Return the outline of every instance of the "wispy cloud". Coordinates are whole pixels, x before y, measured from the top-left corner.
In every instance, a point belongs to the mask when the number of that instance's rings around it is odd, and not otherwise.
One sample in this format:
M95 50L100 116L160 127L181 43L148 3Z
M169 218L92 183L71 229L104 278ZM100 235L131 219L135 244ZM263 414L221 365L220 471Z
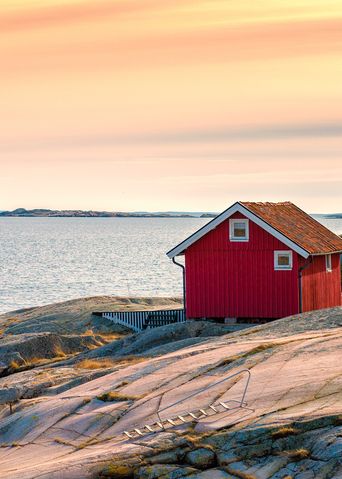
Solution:
M249 126L237 128L227 127L221 127L214 129L196 129L168 131L157 131L146 134L135 134L119 135L109 133L98 135L88 135L82 136L76 135L60 137L39 138L34 141L24 141L12 143L6 142L0 143L0 148L4 151L34 150L94 147L98 148L112 146L125 145L130 146L139 145L160 144L164 145L200 144L231 143L245 141L260 141L287 140L305 138L325 138L342 137L342 121L334 122L287 124L259 126Z
M171 5L176 6L180 3L180 0L163 0L163 2L156 0L129 0L99 1L93 2L85 1L62 3L52 2L38 5L27 2L20 8L4 11L0 18L0 32L28 29L44 28L54 26L60 26L69 23L82 22L92 20L92 21L110 16L117 18L123 15L128 15L133 13L146 12L153 10L159 10L167 7Z

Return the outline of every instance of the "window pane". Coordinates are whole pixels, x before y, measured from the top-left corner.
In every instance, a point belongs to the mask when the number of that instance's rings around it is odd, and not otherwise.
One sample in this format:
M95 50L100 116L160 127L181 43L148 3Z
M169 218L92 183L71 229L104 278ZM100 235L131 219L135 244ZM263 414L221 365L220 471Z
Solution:
M331 270L331 255L326 255L326 269Z
M290 259L289 255L279 255L278 258L278 265L281 266L289 266L290 264Z
M233 233L234 237L245 237L246 235L246 227L245 223L234 223L234 231Z

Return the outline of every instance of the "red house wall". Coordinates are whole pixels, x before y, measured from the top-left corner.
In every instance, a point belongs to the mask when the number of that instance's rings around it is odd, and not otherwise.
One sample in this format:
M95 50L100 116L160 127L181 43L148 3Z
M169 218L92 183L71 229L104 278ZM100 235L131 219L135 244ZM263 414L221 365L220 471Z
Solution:
M303 272L302 286L303 294L303 311L308 311L337 306L341 306L341 284L340 261L340 255L335 253L332 257L332 272L326 272L325 255L313 257L313 262ZM300 263L303 263L302 258Z
M274 250L289 250L289 248L250 220L249 225L249 242L229 242L229 220L222 222L215 230L210 232L188 248L185 253L186 275L186 302L188 318L213 317L277 318L298 313L299 309L298 288L298 254L293 251L293 270L274 271ZM236 213L231 218L245 218L242 214Z

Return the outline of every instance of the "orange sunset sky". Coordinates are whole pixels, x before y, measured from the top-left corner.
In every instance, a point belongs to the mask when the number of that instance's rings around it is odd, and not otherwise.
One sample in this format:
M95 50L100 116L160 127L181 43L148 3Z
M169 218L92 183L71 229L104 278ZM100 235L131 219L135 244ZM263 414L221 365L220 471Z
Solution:
M291 200L309 212L342 212L342 2L329 0L114 0L110 1L0 0L0 209L45 207L75 209L220 211L236 200Z

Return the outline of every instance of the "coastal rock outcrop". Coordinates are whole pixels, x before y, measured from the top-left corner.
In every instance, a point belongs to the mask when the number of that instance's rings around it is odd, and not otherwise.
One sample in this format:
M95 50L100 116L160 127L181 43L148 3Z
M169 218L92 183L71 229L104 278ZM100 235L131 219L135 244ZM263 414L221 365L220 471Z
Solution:
M215 478L242 479L339 479L342 475L342 364L339 360L342 348L342 307L300 315L242 331L215 337L156 356L131 360L129 355L124 363L113 355L113 368L97 371L78 369L75 364L47 367L45 371L73 372L75 382L78 374L101 372L99 376L88 377L84 382L62 389L20 400L14 405L12 413L6 403L0 409L0 478L13 479L44 479L147 478L158 477L166 479L190 477L200 479ZM251 370L252 377L246 398L247 408L229 410L210 417L176 426L168 425L165 431L129 438L123 433L156 421L158 411L181 400L174 413L206 407L214 401L231 401L240 399L244 386L242 376L199 394L202 389L244 368ZM3 388L15 387L11 379L26 374L44 375L44 365L30 371L24 371L1 379ZM169 417L165 411L161 419Z

